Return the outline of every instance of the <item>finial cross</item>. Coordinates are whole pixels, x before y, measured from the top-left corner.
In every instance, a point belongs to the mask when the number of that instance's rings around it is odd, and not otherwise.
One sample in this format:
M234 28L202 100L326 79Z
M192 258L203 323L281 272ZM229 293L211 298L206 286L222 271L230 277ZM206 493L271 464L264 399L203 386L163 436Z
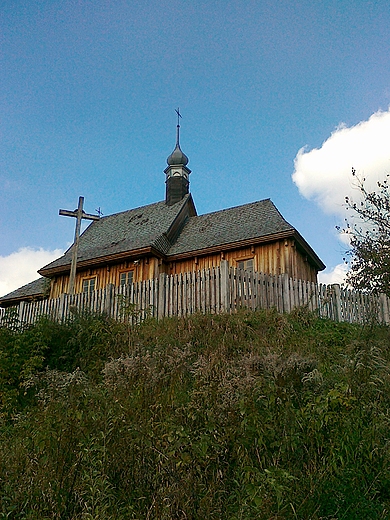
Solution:
M182 114L181 116L179 106L176 110L175 108L175 111L178 117L177 118L177 124L179 127L179 119L182 118Z
M74 294L75 281L79 241L81 224L81 219L92 220L99 220L101 216L88 214L84 212L83 207L84 201L84 197L79 196L78 208L73 211L59 209L59 215L73 217L77 219L76 223L74 241L73 246L71 268L69 282L69 294Z
M180 118L182 118L181 113L180 115L180 110L178 107L175 111L177 115L177 123L176 140L176 146L179 147L180 147L179 141L180 139Z

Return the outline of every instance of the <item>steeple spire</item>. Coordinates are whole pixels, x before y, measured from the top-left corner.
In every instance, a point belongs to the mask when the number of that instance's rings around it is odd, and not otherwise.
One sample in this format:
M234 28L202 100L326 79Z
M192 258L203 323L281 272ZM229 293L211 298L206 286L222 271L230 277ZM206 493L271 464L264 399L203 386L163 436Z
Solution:
M188 162L188 158L182 151L180 147L180 118L182 118L178 107L175 111L177 115L176 141L176 145L174 150L167 159L168 167L163 171L166 175L166 201L167 205L171 205L181 200L189 191L189 182L188 178L191 171L187 166Z
M167 159L167 164L172 166L175 165L187 165L188 161L188 157L183 153L180 147L180 118L182 118L179 108L174 110L177 114L177 118L176 141L176 145L174 150L171 155Z
M179 107L174 111L177 113L177 132L176 143L176 147L180 147L179 141L180 133L180 118L182 118Z

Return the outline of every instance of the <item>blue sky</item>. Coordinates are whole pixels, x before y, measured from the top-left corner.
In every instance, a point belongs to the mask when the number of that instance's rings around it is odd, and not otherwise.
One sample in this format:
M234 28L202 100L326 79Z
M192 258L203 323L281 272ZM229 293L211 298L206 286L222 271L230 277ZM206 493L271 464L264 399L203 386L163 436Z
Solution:
M175 143L175 107L181 107L181 147L190 160L190 187L199 214L270 197L284 216L304 236L331 271L341 263L346 244L341 243L334 228L344 218L335 194L334 207L322 201L323 192L347 194L351 166L374 177L390 171L390 152L380 150L381 161L369 150L360 166L353 143L378 142L376 132L390 131L390 11L388 1L246 1L214 0L88 1L2 0L0 9L1 41L0 202L0 294L35 278L35 271L69 246L74 234L74 220L58 216L58 209L76 209L79 195L85 196L85 210L92 214L99 206L106 215L164 199L164 168ZM343 154L346 131L352 144L348 158ZM379 131L378 118L384 123Z

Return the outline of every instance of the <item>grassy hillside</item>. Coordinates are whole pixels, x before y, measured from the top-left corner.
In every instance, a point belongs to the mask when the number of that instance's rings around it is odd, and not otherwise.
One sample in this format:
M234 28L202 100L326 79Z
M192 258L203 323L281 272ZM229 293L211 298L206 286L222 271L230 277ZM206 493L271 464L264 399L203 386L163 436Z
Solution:
M134 328L99 317L74 317L72 323L61 325L45 320L21 333L0 327L0 519L156 519L229 519L382 519L390 517L390 355L389 328L372 325L363 327L320 320L301 310L285 317L273 312L242 312L233 316L194 316L184 319L150 320Z

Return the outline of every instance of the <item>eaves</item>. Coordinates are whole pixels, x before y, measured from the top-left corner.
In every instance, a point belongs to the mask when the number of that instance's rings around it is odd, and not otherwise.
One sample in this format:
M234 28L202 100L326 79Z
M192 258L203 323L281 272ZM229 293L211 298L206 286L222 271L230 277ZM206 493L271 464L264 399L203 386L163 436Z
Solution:
M300 250L307 255L309 262L315 266L320 271L326 268L324 264L305 240L295 229L291 229L285 231L259 237L221 244L206 248L192 250L176 254L167 255L167 260L171 262L190 258L196 256L203 256L227 251L235 249L239 249L250 246L264 243L268 243L289 238L294 238L297 243Z
M154 256L160 259L165 259L166 257L157 249L151 246L148 247L107 255L100 257L77 261L77 270L93 267L101 267L110 264L117 263L122 260L129 259L137 259L148 256ZM62 274L65 274L69 272L71 267L71 263L67 263L67 264L50 268L38 270L38 273L47 277L51 277Z

